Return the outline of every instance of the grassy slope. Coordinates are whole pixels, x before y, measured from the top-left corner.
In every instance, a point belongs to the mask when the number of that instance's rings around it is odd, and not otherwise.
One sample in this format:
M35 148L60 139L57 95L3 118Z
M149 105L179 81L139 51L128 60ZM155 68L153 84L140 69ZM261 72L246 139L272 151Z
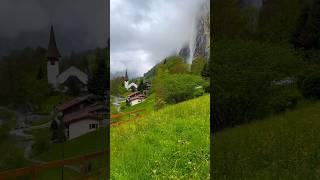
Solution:
M213 140L214 154L212 163L215 168L216 175L216 179L279 179L281 176L281 179L320 179L320 117L320 103L316 103L300 107L295 110L273 117L268 118L262 121L222 131L216 134Z
M64 147L65 153L64 157L66 158L71 157L78 156L94 152L103 150L107 148L107 141L106 128L101 128L94 132L89 133L72 140L66 142ZM62 148L61 144L50 144L49 150L45 152L35 156L36 159L41 159L47 161L59 160L62 159ZM44 173L44 174L40 175L40 178L47 179L54 179L59 178L61 174L60 169L55 169ZM94 171L101 168L105 168L106 158L108 157L104 156L92 161L92 170ZM39 130L35 130L31 133L36 136L40 136L50 138L49 130L44 129ZM68 169L65 170L66 177L75 176L73 175L79 176L72 171Z
M111 173L112 179L149 179L154 178L167 179L171 178L188 179L206 179L209 175L209 94L202 97L174 105L168 106L158 111L149 114L135 123L131 122L117 127L112 127L111 132Z

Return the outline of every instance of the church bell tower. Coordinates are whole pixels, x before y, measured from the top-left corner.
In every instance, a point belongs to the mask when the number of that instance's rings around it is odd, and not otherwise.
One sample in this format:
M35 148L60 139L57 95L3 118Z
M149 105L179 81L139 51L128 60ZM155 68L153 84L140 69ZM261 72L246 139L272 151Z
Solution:
M47 53L46 57L47 59L47 73L48 83L50 83L56 91L58 89L58 85L59 85L57 80L59 73L59 60L61 56L59 52L56 44L55 37L54 33L53 26L51 26L50 37Z

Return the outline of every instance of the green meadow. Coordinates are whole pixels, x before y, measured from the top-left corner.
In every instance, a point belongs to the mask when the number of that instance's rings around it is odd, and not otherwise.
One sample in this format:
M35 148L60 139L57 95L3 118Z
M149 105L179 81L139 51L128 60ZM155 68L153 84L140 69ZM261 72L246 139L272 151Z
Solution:
M129 122L116 127L111 127L111 137L110 141L111 153L111 179L167 179L209 179L209 144L210 140L209 133L209 105L210 99L208 94L201 97L176 104L167 106L157 111L152 111L140 119L133 122ZM142 102L140 106L146 106ZM147 99L144 103L148 103Z
M279 115L274 116L245 125L223 130L217 133L213 139L213 148L212 165L214 168L213 178L218 179L320 179L320 130L320 102L310 102L298 106L295 110L291 110Z

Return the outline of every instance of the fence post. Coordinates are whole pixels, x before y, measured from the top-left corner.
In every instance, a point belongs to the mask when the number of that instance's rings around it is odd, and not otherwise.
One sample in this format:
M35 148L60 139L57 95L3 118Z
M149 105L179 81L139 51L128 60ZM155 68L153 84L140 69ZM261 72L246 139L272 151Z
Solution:
M32 171L32 179L35 180L37 179L37 171L35 167L34 167Z

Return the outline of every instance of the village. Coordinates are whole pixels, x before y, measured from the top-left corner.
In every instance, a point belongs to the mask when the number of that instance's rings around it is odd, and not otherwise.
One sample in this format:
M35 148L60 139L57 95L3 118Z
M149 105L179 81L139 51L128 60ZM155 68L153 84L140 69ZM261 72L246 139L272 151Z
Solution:
M16 107L4 106L0 106L0 125L5 125L8 136L11 140L11 144L18 148L9 153L22 153L14 158L21 158L14 167L22 167L31 164L40 165L51 161L93 153L99 151L104 151L107 147L107 141L103 141L107 136L108 113L107 102L107 82L108 76L105 67L107 57L104 53L106 49L98 48L94 50L83 53L84 55L79 56L79 61L75 63L69 60L71 56L62 57L59 50L53 25L51 25L48 34L48 49L39 48L34 51L40 51L39 64L34 64L35 67L39 67L34 86L37 91L37 95L43 93L43 97L38 100L38 103L30 102L17 104ZM76 176L83 171L84 165L64 165L61 171L57 169L41 173L40 176L47 177L51 172L56 176L62 173L62 176ZM94 57L88 64L94 67L90 69L85 66L78 66L83 61L84 57ZM103 153L100 160L96 160L90 163L105 161L106 157ZM77 151L78 146L83 147L81 151ZM106 81L102 83L92 83L97 81ZM43 84L42 89L38 88L39 84ZM9 114L3 118L2 114ZM30 84L27 88L33 88ZM106 167L101 164L100 167ZM9 177L15 173L11 173Z

